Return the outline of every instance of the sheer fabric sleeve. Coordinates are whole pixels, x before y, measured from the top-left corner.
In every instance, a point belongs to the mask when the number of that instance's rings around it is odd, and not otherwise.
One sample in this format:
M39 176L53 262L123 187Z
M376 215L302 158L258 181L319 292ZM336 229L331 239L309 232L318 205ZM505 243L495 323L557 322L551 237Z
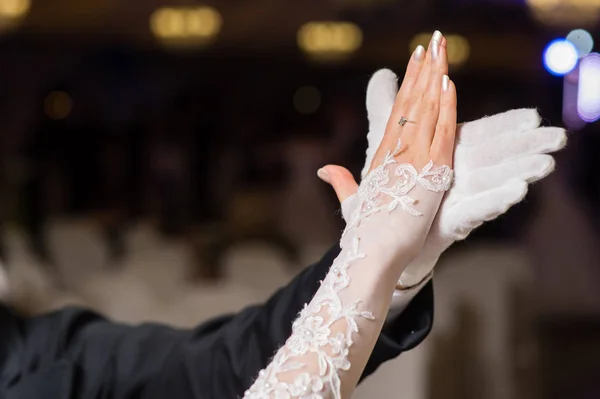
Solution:
M453 175L449 166L434 167L431 161L419 172L410 164L398 164L394 157L400 152L400 141L395 149L389 152L381 165L373 170L361 184L358 191L359 204L344 233L340 245L342 249L315 296L303 309L293 324L292 333L282 348L278 350L268 367L260 372L256 381L245 394L246 399L272 398L337 399L349 396L359 379L383 325L397 281L402 269L416 254L423 242L444 192L450 188ZM422 210L434 210L427 215L417 209L417 204ZM422 237L412 237L413 233Z

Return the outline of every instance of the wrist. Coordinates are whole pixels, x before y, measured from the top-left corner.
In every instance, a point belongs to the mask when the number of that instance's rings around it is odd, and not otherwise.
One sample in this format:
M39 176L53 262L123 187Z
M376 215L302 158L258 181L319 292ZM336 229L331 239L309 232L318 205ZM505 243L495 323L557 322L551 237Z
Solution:
M410 226L406 224L403 229L391 221L390 215L386 211L371 215L362 221L360 225L342 239L342 253L351 252L355 246L360 247L359 255L368 255L368 267L372 275L384 275L395 283L400 279L403 273L413 260L417 258L423 246L425 239L425 234L420 234L418 226L424 216L418 218L417 225Z

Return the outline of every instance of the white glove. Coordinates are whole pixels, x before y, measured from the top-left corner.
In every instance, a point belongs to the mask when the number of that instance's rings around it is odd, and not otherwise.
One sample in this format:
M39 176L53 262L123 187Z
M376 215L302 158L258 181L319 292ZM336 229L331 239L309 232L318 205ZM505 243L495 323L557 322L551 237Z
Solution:
M546 154L560 149L566 145L566 135L564 129L553 127L540 127L540 117L535 109L519 109L459 125L457 129L454 163L455 179L454 185L444 198L421 253L404 271L399 282L401 287L411 287L421 282L430 275L439 257L454 241L466 238L471 231L485 222L496 218L525 197L529 183L542 179L554 170L555 162L552 156ZM372 158L382 139L398 88L396 75L391 70L383 69L373 74L367 90L367 108L370 125L367 154L363 175L370 167ZM346 221L356 205L356 196L350 196L342 204L342 213ZM331 182L334 187L343 187L345 183ZM351 174L335 173L345 179Z

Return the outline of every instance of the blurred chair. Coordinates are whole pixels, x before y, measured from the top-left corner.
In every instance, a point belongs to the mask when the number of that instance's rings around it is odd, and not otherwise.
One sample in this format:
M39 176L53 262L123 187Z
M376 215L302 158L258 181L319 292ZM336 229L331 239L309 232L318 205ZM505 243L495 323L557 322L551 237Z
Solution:
M233 247L250 242L259 242L267 244L282 252L290 265L297 265L299 258L299 248L297 244L291 241L285 233L278 227L278 210L281 205L277 200L275 192L267 189L256 188L238 191L228 205L224 222L220 226L215 226L208 230L203 231L199 229L193 235L192 249L195 262L202 266L194 268L194 278L215 279L222 277L222 265L224 257Z
M534 399L537 391L536 379L528 380L529 386L518 380L516 370L529 376L536 375L535 355L523 360L524 355L536 353L535 340L531 335L535 320L531 310L532 300L519 301L520 314L516 315L514 309L515 288L524 293L531 284L532 266L526 254L516 247L505 246L482 246L464 251L449 253L438 266L434 280L435 290L435 323L431 334L422 345L384 366L358 389L355 398L390 397L404 397L414 399L484 398L489 399ZM515 345L521 357L515 356Z

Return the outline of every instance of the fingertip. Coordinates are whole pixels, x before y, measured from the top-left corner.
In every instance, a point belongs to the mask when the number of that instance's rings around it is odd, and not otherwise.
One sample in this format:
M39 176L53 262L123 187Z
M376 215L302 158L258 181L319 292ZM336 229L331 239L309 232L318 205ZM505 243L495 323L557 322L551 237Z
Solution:
M318 170L317 175L332 186L341 204L346 199L357 192L358 186L352 174L346 168L336 165L327 165Z
M388 118L398 91L397 75L393 71L384 68L375 72L369 81L367 88L366 101L366 105L369 118L371 121L375 118L380 118L384 120Z
M317 171L317 176L323 181L329 184L331 183L329 172L328 172L324 166Z
M369 81L367 88L367 94L374 92L375 95L380 91L387 91L393 93L392 99L394 97L397 91L397 85L398 77L394 72L386 68L384 68L379 70L374 73Z
M396 80L397 77L395 73L391 70L387 68L381 68L374 73L371 78L372 83L373 82L382 81L386 82L394 80Z
M419 62L420 62L424 59L425 55L425 49L422 45L418 45L413 52L412 59L413 60Z

